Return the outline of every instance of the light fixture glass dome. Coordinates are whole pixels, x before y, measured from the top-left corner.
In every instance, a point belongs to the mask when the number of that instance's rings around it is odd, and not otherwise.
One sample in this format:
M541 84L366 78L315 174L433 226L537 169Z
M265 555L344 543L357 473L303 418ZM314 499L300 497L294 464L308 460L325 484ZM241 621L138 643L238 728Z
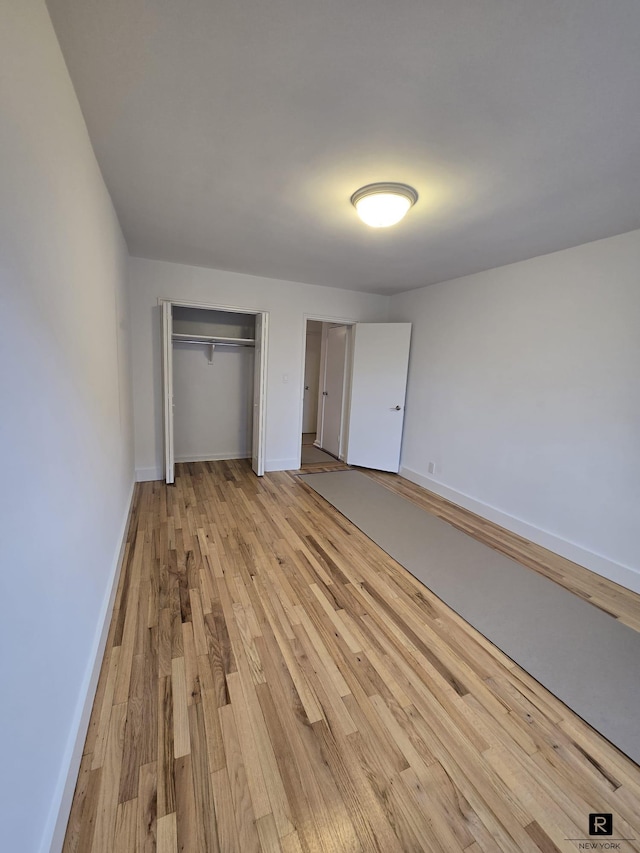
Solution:
M396 224L404 217L411 206L417 201L418 195L414 189L407 185L396 183L376 183L362 187L352 195L351 200L361 219L368 225L375 228L386 227Z

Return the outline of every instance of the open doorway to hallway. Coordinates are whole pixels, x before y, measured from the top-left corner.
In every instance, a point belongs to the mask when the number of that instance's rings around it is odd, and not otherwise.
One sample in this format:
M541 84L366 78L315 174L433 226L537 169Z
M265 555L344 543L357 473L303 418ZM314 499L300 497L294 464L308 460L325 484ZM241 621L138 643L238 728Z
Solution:
M347 385L350 325L308 319L306 325L304 374L304 389L301 446L301 467L307 469L311 467L345 467L343 460L344 445L345 406L347 398Z

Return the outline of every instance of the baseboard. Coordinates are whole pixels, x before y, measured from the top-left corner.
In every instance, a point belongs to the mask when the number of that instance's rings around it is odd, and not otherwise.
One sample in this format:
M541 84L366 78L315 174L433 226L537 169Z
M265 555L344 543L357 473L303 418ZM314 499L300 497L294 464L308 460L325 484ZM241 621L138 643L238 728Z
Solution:
M175 463L192 462L215 461L242 459L251 458L251 454L244 454L237 452L231 452L227 453L218 453L177 456L175 458Z
M630 590L640 593L640 572L555 535L452 488L428 476L419 473L403 466L399 472L401 476L482 517L524 538L574 562Z
M148 468L136 468L135 475L136 482L141 482L161 480L164 479L164 473L162 468L154 467Z
M274 471L293 470L298 470L300 466L300 458L294 458L292 459L285 459L267 460L265 463L265 471L270 472Z
M40 846L40 853L61 853L79 771L93 704L95 697L123 560L128 530L131 518L134 484L132 484L122 525L119 549L114 561L98 621L98 626L89 658L89 662L78 700L69 738L63 759L61 770Z

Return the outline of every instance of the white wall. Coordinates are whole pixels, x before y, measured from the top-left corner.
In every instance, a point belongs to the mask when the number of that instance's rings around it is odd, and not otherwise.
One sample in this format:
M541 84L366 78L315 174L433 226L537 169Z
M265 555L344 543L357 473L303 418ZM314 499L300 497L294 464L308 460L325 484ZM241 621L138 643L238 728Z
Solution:
M131 310L136 472L139 479L158 479L162 477L162 408L160 328L158 297L270 312L269 346L267 364L266 470L283 470L296 467L299 463L305 335L305 314L323 318L379 321L387 319L388 297L282 281L204 268L132 258L130 262L130 306Z
M391 318L414 322L401 473L601 573L640 591L640 538L638 534L640 498L640 231L638 231L392 297ZM429 475L429 461L436 462L435 474Z
M61 814L59 844L76 777L83 740L97 671L94 667L133 482L130 388L126 321L126 247L99 170L48 14L42 0L21 0L0 5L0 391L3 482L0 515L2 617L0 621L2 756L0 767L1 848L22 853L48 849L59 810Z

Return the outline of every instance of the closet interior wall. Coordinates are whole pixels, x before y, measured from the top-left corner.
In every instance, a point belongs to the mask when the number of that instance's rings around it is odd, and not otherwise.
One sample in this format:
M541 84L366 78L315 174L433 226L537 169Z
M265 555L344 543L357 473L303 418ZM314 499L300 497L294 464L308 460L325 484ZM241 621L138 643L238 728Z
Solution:
M186 335L254 340L255 336L255 316L216 310L173 306L173 335L174 450L176 462L247 458L251 456L253 396L254 347L217 343L213 350L207 343L195 344L177 340L175 335Z

